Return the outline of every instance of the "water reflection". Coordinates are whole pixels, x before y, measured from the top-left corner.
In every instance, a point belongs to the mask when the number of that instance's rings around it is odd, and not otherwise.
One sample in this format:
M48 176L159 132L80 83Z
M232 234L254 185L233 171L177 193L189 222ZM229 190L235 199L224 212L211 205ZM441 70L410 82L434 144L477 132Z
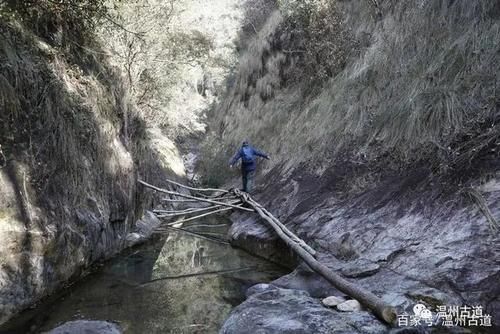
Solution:
M109 320L118 322L127 333L216 333L231 309L244 299L244 290L250 285L271 280L283 274L284 270L272 264L226 245L203 239L177 231L173 231L165 235L158 236L150 243L120 256L107 264L80 283L70 289L62 296L38 309L24 314L2 328L1 332L15 333L38 332L50 329L63 322L79 319ZM199 222L186 226L191 230L223 238L227 228L219 221L205 220L201 226Z

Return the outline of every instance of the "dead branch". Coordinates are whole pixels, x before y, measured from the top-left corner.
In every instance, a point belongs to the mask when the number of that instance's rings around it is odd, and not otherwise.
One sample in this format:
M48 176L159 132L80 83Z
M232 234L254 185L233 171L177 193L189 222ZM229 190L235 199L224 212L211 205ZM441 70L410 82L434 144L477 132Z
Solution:
M161 199L161 201L166 202L178 202L183 203L190 202L190 203L194 202L198 202L198 200L187 200L183 199L183 200L176 199L172 199L164 198L165 199Z
M228 190L213 188L196 188L187 186L174 181L173 180L165 179L164 181L178 186L186 189L195 191L200 192L198 191L215 192L219 192L226 193L230 192Z
M252 209L246 208L239 206L222 202L209 199L200 198L185 194L182 194L157 187L145 182L141 180L138 180L138 182L147 187L156 190L156 191L168 194L195 200L220 205L231 207L237 209L244 210L242 211L254 212L254 210Z
M213 214L222 212L230 210L232 210L232 208L228 208L227 207L220 209L208 212L208 213L203 214L180 220L166 224L169 226L175 225L197 219L205 217ZM158 218L166 218L170 216L157 215Z
M208 227L225 227L229 225L227 224L196 224L194 225L189 225L185 227L187 228L191 228Z
M159 217L162 218L173 216L185 215L209 210L219 208L222 206L220 205L212 205L214 206L210 206L201 208L192 208L184 210L153 210L153 213L158 214ZM236 204L241 202L239 201L232 201L234 202L230 202L230 204Z

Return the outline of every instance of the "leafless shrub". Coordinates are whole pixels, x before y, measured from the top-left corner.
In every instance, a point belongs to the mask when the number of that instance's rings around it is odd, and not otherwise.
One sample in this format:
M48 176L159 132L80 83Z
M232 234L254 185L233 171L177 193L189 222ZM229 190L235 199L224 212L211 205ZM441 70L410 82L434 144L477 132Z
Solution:
M195 28L181 31L175 28L171 21L180 15L182 2L175 0L165 1L159 0L145 2L129 2L118 4L110 13L116 22L104 22L100 32L101 40L112 52L111 59L126 75L131 96L141 111L145 119L149 121L151 125L162 127L170 131L174 131L171 120L173 116L170 110L170 104L174 95L173 88L183 82L183 69L187 67L205 66L209 60L209 55L215 46L211 36Z
M283 22L277 32L279 40L279 45L288 56L295 59L294 66L289 69L289 80L296 81L307 80L311 83L309 92L323 84L328 78L332 78L344 68L347 59L356 44L352 35L343 23L343 16L335 1L325 0L298 1L294 0L282 0L279 5L284 17Z
M246 0L242 5L244 10L243 17L242 27L241 31L239 35L238 43L240 49L246 49L247 43L252 37L256 36L262 27L263 27L271 13L276 10L278 5L276 0Z

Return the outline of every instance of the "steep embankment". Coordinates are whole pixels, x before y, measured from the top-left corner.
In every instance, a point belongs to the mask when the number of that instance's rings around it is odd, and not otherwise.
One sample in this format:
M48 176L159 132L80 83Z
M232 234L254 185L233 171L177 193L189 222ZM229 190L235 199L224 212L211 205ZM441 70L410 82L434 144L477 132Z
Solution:
M235 82L224 101L211 116L211 135L204 151L204 160L217 162L200 168L213 180L225 181L224 163L245 137L273 156L273 162L263 165L256 197L292 229L318 249L322 261L407 312L418 301L422 301L434 311L437 305L482 305L497 325L500 321L500 237L494 227L500 214L498 203L500 188L497 174L499 135L499 88L497 84L500 60L500 7L497 1L470 2L460 1L355 1L311 1L301 5L295 1L282 1L243 53ZM250 243L272 241L273 235L251 218L237 217L232 233L236 243L255 249ZM284 286L304 289L317 296L333 293L323 281L302 268L275 283ZM295 310L274 321L263 312L250 311L251 324L261 323L268 329L285 330L286 322L307 310L308 301L294 304ZM238 318L236 313L228 322L227 329ZM249 304L249 311L259 298L255 296Z
M0 164L0 285L0 323L58 288L69 279L78 276L84 269L97 260L107 258L126 247L143 239L157 221L143 211L149 205L149 199L137 186L136 181L139 176L151 180L164 173L174 176L183 174L182 162L174 144L157 132L147 130L142 120L128 99L121 75L111 67L105 54L91 36L85 37L82 23L61 20L61 14L46 15L32 26L27 19L22 22L11 12L0 7L2 20L0 25L0 142L2 153Z

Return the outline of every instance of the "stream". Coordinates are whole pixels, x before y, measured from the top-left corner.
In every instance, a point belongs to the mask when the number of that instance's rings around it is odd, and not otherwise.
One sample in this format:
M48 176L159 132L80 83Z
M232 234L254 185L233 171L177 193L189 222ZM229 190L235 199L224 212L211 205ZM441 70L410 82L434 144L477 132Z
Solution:
M286 273L287 269L232 247L228 244L198 237L181 231L171 231L156 235L147 243L128 250L113 259L102 264L93 272L68 288L35 307L22 313L14 319L0 327L0 333L41 333L71 320L104 320L118 323L126 333L217 333L231 310L245 299L245 290L253 284L270 281ZM225 218L215 217L195 221L185 224L183 228L218 239L225 239L229 221Z

